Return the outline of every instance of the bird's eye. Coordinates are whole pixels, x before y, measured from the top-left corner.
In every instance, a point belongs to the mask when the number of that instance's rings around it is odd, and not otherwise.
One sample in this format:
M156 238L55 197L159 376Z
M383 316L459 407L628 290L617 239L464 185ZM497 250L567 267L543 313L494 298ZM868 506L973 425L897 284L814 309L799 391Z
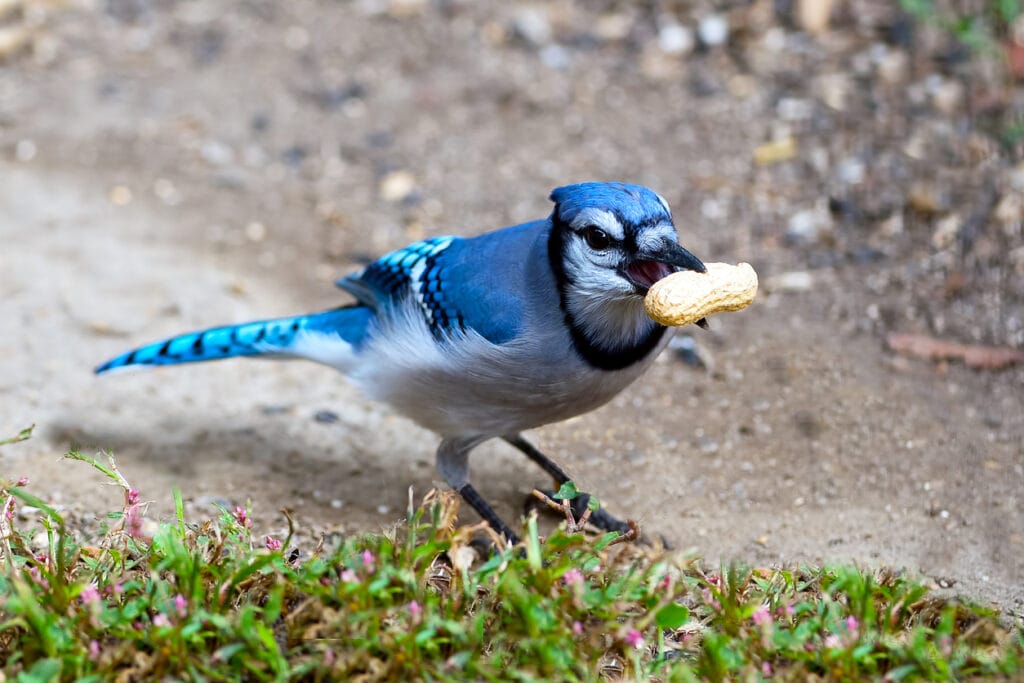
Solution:
M595 226L588 226L583 229L582 234L587 244L590 248L598 251L602 251L606 249L610 246L611 240L605 231Z

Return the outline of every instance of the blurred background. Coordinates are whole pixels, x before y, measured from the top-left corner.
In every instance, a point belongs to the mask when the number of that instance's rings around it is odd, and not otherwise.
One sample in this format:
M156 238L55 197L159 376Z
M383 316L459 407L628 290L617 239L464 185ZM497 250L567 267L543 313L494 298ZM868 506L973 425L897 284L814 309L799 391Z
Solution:
M331 282L385 251L434 234L471 234L548 215L552 187L585 180L621 180L649 185L671 202L683 244L707 261L750 261L761 275L761 299L745 313L715 318L710 334L695 332L610 406L534 436L611 509L710 557L754 562L844 559L909 567L945 586L995 599L1013 611L1024 602L1024 253L1024 25L1018 1L754 0L750 2L472 2L468 0L82 0L0 0L0 424L5 436L36 422L36 438L0 452L3 476L30 475L37 493L57 501L86 531L117 497L81 467L56 460L66 448L112 449L157 516L171 509L171 486L182 488L191 515L210 515L212 503L251 504L269 534L284 526L278 507L291 506L306 534L379 528L402 516L410 483L420 496L434 484L433 437L368 402L329 371L308 365L234 362L96 379L90 369L114 353L162 336L209 325L324 308L346 301ZM542 475L515 454L495 444L474 455L474 478L504 516L513 518Z

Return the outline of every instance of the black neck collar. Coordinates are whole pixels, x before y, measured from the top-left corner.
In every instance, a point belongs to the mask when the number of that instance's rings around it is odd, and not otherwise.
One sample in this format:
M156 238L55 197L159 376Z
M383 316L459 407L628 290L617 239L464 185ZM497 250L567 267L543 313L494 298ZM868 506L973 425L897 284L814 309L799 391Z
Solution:
M644 359L657 347L667 329L663 325L653 323L650 331L635 343L610 349L599 345L585 333L569 309L567 292L571 282L565 270L563 258L565 236L568 230L559 220L556 211L552 218L552 227L548 242L548 256L558 289L560 306L575 348L581 357L593 367L607 371L622 370Z

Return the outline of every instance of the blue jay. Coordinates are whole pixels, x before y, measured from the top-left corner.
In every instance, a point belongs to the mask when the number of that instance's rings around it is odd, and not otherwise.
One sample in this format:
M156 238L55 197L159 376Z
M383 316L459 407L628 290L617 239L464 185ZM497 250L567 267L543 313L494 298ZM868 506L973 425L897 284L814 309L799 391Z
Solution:
M653 283L678 269L705 271L704 263L680 245L667 201L648 188L630 184L589 182L553 190L554 212L547 218L467 238L449 236L429 238L393 252L337 282L357 303L323 312L220 327L185 334L138 348L99 365L97 374L130 365L166 365L243 356L308 359L338 369L367 394L442 437L435 459L440 475L499 533L514 543L516 536L469 482L468 454L479 444L497 436L521 451L554 478L556 488L570 479L562 469L522 437L521 432L588 412L604 404L640 376L667 344L672 333L646 316L642 299ZM625 530L625 524L600 509L591 519L599 528Z

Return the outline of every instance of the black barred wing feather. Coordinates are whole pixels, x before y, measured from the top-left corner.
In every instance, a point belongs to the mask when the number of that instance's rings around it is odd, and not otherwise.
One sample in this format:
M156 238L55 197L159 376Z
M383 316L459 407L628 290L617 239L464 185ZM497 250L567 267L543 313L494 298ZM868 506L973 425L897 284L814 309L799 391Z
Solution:
M465 322L456 304L447 294L450 288L444 277L445 271L442 256L447 249L461 238L446 236L432 238L415 243L390 253L369 265L360 273L348 276L337 282L338 286L350 292L365 305L380 309L411 296L421 309L425 319L435 337L440 338L448 333L465 331Z

